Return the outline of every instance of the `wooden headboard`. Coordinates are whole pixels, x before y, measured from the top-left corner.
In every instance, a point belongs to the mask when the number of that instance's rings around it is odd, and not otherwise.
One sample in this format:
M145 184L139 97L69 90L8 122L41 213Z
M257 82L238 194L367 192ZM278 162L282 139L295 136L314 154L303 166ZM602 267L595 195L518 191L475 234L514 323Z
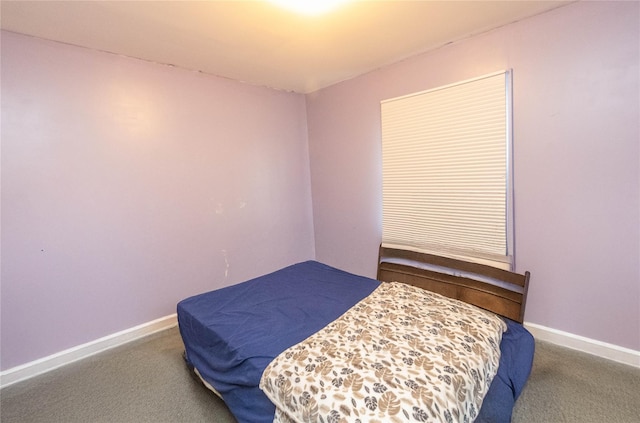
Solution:
M380 246L378 265L377 279L384 282L396 281L412 285L472 304L518 322L523 323L530 274L528 271L523 275L489 266L428 254Z

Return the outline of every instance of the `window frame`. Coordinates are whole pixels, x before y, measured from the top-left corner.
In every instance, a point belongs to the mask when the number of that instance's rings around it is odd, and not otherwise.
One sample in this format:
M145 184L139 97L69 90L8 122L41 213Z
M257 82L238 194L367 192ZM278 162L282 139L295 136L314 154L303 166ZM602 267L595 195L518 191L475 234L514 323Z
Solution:
M512 70L502 70L470 79L403 96L381 101L381 112L383 167L383 234L382 242L384 246L434 254L486 264L508 270L513 270L515 262L514 211L514 183L513 160L513 103ZM471 87L475 82L499 77L504 76L504 107L499 109L501 114L504 109L504 153L504 168L504 194L504 255L486 254L480 251L462 250L455 248L448 248L444 245L418 245L414 243L387 239L385 228L385 219L389 219L385 213L385 137L388 131L387 127L389 123L386 119L385 112L385 105L407 99L414 101L420 96L429 96L433 93L440 95L446 94L446 90L462 86ZM496 83L501 81L496 79Z

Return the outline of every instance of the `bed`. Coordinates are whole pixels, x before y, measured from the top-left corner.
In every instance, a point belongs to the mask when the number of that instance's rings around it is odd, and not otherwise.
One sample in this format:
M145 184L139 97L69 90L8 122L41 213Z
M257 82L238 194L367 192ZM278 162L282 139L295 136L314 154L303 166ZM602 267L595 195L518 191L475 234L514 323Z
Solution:
M206 386L222 398L240 423L307 421L451 421L510 422L513 407L530 374L534 350L533 336L522 326L530 273L522 275L468 262L380 246L377 280L352 274L315 261L298 263L252 280L185 299L177 307L179 327L184 344L186 363ZM469 308L499 333L497 339L483 333L472 321L454 314L452 323L446 323L442 315ZM472 370L465 356L473 351L489 357ZM405 364L427 370L422 374L405 374ZM382 329L379 334L362 322L370 318ZM437 354L435 370L427 357L427 352ZM471 376L467 388L461 375L466 369ZM423 303L441 307L437 310L413 305ZM436 317L435 326L424 326L424 321ZM488 340L483 351L476 339ZM442 334L447 338L442 342L434 338ZM466 400L465 395L475 398L475 403ZM329 338L316 338L328 331ZM458 349L463 358L452 356ZM433 346L422 345L432 338ZM456 335L455 330L464 330L464 334Z

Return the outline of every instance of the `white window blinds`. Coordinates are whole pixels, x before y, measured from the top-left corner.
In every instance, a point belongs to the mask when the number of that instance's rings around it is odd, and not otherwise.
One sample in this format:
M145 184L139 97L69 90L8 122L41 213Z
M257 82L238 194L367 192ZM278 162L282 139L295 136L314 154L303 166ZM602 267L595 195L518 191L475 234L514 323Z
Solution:
M510 165L511 145L511 83L510 72L502 72L403 97L388 100L381 102L383 173L383 244L480 262L511 270L512 260L512 206Z

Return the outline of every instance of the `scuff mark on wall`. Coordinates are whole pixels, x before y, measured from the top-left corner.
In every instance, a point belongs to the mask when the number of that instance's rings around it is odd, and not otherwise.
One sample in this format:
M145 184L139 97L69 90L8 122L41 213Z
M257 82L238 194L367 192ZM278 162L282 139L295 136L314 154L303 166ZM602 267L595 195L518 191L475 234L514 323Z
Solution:
M229 264L227 250L223 248L222 252L225 263L225 270L224 275L225 281L228 277L229 271Z

